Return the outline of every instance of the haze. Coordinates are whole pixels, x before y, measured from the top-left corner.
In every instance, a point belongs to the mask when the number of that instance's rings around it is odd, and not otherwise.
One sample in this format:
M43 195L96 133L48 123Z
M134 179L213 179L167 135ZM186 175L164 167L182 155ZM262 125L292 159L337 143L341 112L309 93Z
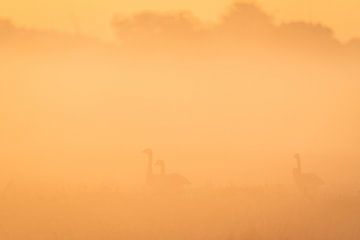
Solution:
M113 9L106 2L80 2L73 8L72 27L66 27L68 7L46 2L41 9L33 10L28 2L15 6L15 2L3 4L9 9L0 20L0 157L2 165L0 169L0 239L6 239L215 239L281 239L306 240L359 239L360 141L360 40L356 36L357 23L346 25L346 21L355 21L350 12L344 15L338 7L332 24L315 11L311 21L305 19L296 4L278 2L261 4L241 3L222 4L214 2L203 4L153 2L153 6L132 2L112 3ZM77 22L84 16L99 24ZM104 40L103 32L111 31L112 41ZM333 9L319 3L317 7L325 12ZM337 27L335 19L340 19L346 30ZM273 10L278 6L285 9L277 15ZM347 6L352 2L342 2L340 6ZM216 21L207 21L215 16Z

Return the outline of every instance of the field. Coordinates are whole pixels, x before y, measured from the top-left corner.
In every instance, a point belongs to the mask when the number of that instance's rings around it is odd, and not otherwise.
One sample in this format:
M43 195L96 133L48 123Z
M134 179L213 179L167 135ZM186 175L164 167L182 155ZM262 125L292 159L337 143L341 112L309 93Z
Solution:
M290 186L237 188L233 186L219 188L213 187L206 187L195 189L188 189L185 193L174 195L152 195L143 190L135 192L125 192L113 186L92 187L69 187L40 191L24 191L15 187L9 187L0 200L1 205L0 238L5 240L77 239L75 240L116 239L153 240L151 239L226 240L336 240L340 239L357 240L360 236L360 196L355 193L344 195L322 193L311 199L305 197Z

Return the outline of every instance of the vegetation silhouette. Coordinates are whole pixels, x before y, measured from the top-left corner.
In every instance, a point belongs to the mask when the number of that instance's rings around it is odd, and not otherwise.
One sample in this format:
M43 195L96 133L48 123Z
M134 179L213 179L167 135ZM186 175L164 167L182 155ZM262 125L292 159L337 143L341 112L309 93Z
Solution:
M123 55L136 52L164 52L169 51L175 53L184 52L188 54L195 48L201 53L228 49L234 52L250 47L253 51L261 49L261 51L283 51L287 49L293 54L305 53L310 54L316 53L320 54L343 53L344 57L358 56L358 51L347 51L348 47L358 49L360 44L355 38L345 43L341 43L334 35L333 29L320 23L311 23L298 21L294 22L283 22L275 24L272 17L255 4L235 2L227 9L218 22L212 23L203 22L188 11L170 12L164 12L146 11L129 16L114 15L111 24L120 42L120 48ZM100 41L80 34L65 34L49 31L20 28L7 19L0 19L0 36L4 45L4 39L11 39L10 45L21 45L28 49L40 49L46 47L47 50L53 50L59 47L71 49L87 47L104 51L119 48L113 45L108 46Z
M204 23L188 12L169 13L149 12L145 12L128 17L121 17L117 15L113 18L112 25L120 40L126 49L141 49L142 52L146 48L159 51L163 50L172 51L194 47L201 48L205 46L209 48L208 50L214 49L229 48L235 51L250 46L255 49L266 45L268 50L272 48L280 49L284 47L296 52L301 53L305 50L309 53L314 51L323 54L327 51L333 52L344 46L335 37L332 29L319 23L298 22L283 22L279 24L275 24L272 17L266 13L257 5L249 3L236 3L232 4L218 22L211 24Z

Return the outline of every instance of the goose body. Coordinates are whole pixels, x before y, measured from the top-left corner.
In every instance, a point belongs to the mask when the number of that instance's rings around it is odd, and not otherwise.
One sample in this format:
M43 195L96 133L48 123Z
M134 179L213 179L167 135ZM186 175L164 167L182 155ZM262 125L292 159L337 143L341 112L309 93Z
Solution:
M295 158L297 161L297 167L293 169L293 175L295 183L300 190L304 193L308 195L312 195L318 192L319 188L324 184L324 181L314 173L303 173L302 168L301 160L299 154L295 154Z
M185 186L190 185L190 181L182 175L175 173L166 173L165 165L164 161L160 160L153 164L153 152L149 149L142 151L148 155L148 167L146 181L147 185L154 191L160 193L176 193L180 192L184 190ZM153 173L153 166L160 166L160 173L156 174Z

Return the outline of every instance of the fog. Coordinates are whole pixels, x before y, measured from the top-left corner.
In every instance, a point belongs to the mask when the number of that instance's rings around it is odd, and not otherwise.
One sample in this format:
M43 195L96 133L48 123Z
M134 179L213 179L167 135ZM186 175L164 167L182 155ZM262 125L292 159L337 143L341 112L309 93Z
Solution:
M119 41L110 44L78 33L72 35L57 32L22 28L6 19L0 20L0 77L1 179L3 219L0 229L2 239L257 239L358 239L359 167L360 113L359 80L360 40L355 38L348 42L341 42L334 37L333 30L319 23L295 22L277 23L259 7L251 4L233 4L216 23L204 23L188 12L144 12L130 16L114 15L111 25ZM165 160L168 172L179 172L192 182L182 193L153 195L146 187L147 158L141 151L146 148L152 148L155 160ZM309 200L299 192L294 181L293 170L296 166L294 153L301 153L304 171L320 175L326 184Z

